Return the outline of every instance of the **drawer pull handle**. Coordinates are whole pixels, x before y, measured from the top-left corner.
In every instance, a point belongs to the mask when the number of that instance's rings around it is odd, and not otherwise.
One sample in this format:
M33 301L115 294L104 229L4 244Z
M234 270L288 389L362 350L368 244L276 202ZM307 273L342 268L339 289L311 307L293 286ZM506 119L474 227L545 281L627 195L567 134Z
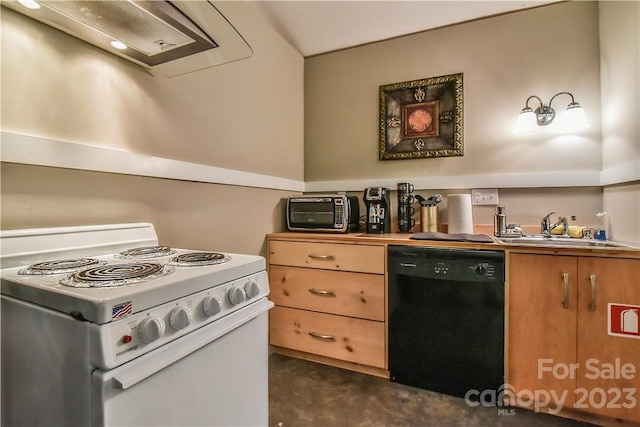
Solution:
M309 291L309 292L315 295L333 297L335 297L335 293L333 291L329 290L320 290L312 288L311 288L307 290Z
M321 334L314 332L309 332L309 335L312 337L328 341L335 341L335 337L333 335L329 335Z
M563 273L563 275L564 297L562 303L563 308L568 309L569 307L569 274L567 273Z
M591 276L590 274L591 294L590 298L589 309L592 311L596 311L596 276L592 274Z
M323 255L313 254L309 254L308 256L313 259L320 260L334 260L334 256L330 255Z

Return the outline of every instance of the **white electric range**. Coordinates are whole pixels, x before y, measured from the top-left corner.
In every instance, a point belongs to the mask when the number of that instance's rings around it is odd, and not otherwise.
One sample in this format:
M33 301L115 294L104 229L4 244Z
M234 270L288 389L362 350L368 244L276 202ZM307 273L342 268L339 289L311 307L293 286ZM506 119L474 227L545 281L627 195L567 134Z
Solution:
M2 425L265 425L268 421L267 366L267 311L274 305L267 299L269 287L264 258L259 256L183 249L160 246L153 225L144 223L1 231L1 248L2 330Z

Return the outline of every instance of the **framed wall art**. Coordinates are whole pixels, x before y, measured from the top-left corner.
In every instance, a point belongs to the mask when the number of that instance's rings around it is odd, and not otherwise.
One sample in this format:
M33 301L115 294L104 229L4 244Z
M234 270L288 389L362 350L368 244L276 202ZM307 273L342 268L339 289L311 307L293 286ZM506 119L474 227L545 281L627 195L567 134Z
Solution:
M450 75L379 86L379 160L385 160L463 156L463 74L459 73Z

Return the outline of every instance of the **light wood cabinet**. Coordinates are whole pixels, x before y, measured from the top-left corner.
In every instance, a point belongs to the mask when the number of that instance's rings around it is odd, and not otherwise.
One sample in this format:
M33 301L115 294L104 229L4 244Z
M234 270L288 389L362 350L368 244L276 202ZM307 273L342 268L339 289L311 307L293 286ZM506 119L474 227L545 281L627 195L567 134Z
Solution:
M365 320L279 306L275 306L270 312L270 343L275 345L346 361L380 368L384 368L385 361L384 330L384 323Z
M386 307L385 274L386 246L343 243L320 242L309 239L301 240L268 239L270 298L276 305L270 312L270 343L277 351L290 350L296 351L298 356L347 368L365 371L370 368L379 370L378 375L387 368L386 345Z
M340 271L348 271L381 274L385 274L385 247L381 245L358 245L346 243L342 244L311 242L285 241L271 240L269 244L269 256L270 264L293 266Z
M380 275L346 272L341 272L273 265L271 265L269 274L271 291L270 298L276 305L346 316L381 321L385 320L384 276Z
M640 422L640 339L609 335L609 322L621 319L610 319L609 303L640 305L640 259L628 259L511 253L509 257L509 327L508 372L507 381L517 394L514 403L556 413L559 401L565 409L631 421ZM538 400L527 405L531 396L537 396Z
M508 366L508 383L518 392L524 393L528 391L543 390L561 395L567 390L573 390L575 386L575 379L556 377L549 375L539 378L538 371L538 362L553 359L554 363L575 364L576 356L577 293L576 280L576 257L559 257L543 255L511 254L509 258L509 316L508 329L509 333ZM567 397L566 405L573 406L573 393Z
M578 259L578 295L577 360L578 364L577 381L576 407L596 414L640 422L640 337L631 338L609 335L609 303L623 304L640 306L640 260L586 258L582 257ZM623 366L633 369L634 374L618 372L616 366ZM622 321L619 316L610 321Z

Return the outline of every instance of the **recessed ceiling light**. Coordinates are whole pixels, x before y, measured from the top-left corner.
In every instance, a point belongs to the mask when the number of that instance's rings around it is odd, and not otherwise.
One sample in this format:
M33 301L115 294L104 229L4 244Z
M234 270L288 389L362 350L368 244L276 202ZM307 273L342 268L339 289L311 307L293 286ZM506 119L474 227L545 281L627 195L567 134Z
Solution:
M116 40L115 40L110 43L114 48L121 50L123 50L127 49L127 45L120 41Z
M40 5L34 0L18 0L19 3L23 6L30 9L40 9Z

